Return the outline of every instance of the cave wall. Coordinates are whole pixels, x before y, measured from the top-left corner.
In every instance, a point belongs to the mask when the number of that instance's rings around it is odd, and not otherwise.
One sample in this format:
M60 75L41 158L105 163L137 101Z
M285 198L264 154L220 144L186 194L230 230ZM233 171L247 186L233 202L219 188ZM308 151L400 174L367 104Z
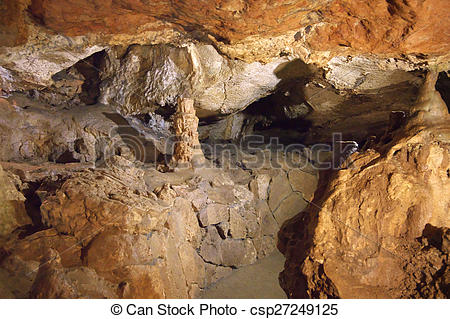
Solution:
M403 119L403 124L392 128L379 143L370 144L367 150L355 153L350 156L344 169L332 172L323 172L321 184L316 192L313 203L280 231L280 248L288 258L280 278L282 286L288 295L295 298L315 297L328 298L449 298L448 244L450 219L449 212L449 160L450 148L449 113L440 95L434 88L437 74L429 74L410 119Z
M1 203L0 296L5 297L122 297L127 298L194 297L214 282L270 253L277 243L276 234L280 228L278 247L288 258L280 282L289 297L448 297L448 278L448 117L449 21L447 0L401 1L326 0L264 1L260 0L164 1L7 0L0 3L3 13L0 19L0 119ZM289 143L313 144L330 142L332 132L339 132L347 143L360 143L350 158L354 166L321 173L318 191L314 160L301 155L302 167L264 165L252 168L252 155L232 161L215 157L207 151L217 143L237 144L244 136L255 133ZM210 169L190 172L170 171L161 160L171 156L172 117L179 97L193 98L204 149ZM261 154L273 154L269 146Z

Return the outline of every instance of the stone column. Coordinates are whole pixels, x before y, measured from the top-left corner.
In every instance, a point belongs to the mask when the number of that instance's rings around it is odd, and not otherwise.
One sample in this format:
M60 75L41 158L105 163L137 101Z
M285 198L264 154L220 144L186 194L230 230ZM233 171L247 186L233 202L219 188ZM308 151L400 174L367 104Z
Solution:
M203 153L200 146L197 129L199 120L195 114L194 103L193 99L187 98L179 98L178 103L177 110L173 117L173 127L175 135L175 145L172 160L172 166L179 167L195 167L203 163L205 160Z

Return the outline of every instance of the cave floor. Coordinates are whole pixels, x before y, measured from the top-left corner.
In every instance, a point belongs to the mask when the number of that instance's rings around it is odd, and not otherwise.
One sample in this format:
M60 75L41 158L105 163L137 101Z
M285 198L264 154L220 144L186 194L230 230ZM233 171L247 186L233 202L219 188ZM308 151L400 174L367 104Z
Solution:
M283 270L285 257L277 250L269 256L260 260L256 263L251 265L245 266L234 271L232 275L221 280L203 292L200 298L207 299L286 299L286 296L279 284L278 277L279 273Z

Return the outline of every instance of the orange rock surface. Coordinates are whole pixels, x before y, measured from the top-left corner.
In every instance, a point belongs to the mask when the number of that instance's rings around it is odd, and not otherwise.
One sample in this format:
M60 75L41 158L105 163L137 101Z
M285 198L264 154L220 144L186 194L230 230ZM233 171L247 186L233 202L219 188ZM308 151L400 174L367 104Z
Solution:
M231 45L252 36L268 39L295 31L304 30L294 36L299 39L304 36L305 43L313 50L326 51L342 51L357 53L446 55L450 49L450 35L449 2L445 0L413 0L409 1L393 0L383 1L347 0L321 1L303 0L214 0L210 1L194 0L171 1L165 0L150 1L144 0L113 0L103 1L73 0L66 1L50 0L7 0L2 5L5 14L0 18L2 27L0 33L4 35L0 44L10 46L25 42L27 34L28 14L38 23L55 32L69 36L96 34L104 36L115 34L134 34L144 31L160 31L166 29L176 29L187 33L194 37L206 39L207 34L220 42Z

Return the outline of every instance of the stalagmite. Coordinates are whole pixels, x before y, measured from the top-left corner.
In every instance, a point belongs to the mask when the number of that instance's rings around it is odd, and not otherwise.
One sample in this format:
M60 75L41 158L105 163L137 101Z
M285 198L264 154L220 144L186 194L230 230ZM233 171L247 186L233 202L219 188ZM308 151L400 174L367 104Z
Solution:
M178 103L177 110L173 117L173 125L175 136L175 142L171 165L178 167L195 167L201 165L205 159L199 141L197 129L199 120L195 113L194 104L193 99L187 98L179 98Z

